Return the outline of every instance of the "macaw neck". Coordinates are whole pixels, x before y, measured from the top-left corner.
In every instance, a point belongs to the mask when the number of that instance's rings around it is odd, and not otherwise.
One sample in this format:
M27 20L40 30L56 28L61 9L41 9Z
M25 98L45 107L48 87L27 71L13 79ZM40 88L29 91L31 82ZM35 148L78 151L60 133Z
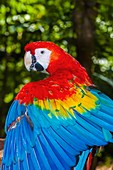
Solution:
M51 79L52 78L65 80L63 79L65 79L73 81L75 84L80 85L84 85L88 86L92 84L92 82L87 73L84 67L82 67L78 61L73 58L73 57L66 53L64 58L60 58L60 61L56 61L58 62L54 65L53 63L53 65L51 64L48 70L50 74Z
M87 85L92 84L92 83L84 67L81 66L79 62L70 55L68 53L64 52L62 52L61 55L59 54L56 55L49 65L48 69L47 67L47 72L49 72L51 78L54 77L56 77L58 80L59 78L63 80L64 79L68 77L70 80L74 80L76 82L74 83L81 84L85 84ZM57 56L57 55L59 55L58 59ZM56 59L57 57L57 60L54 59Z
M53 73L55 74L50 75L49 78L51 80L61 81L59 82L64 81L70 81L74 83L75 85L80 86L85 86L83 85L88 86L89 86L93 84L87 73L85 72L80 73L78 69L77 71L75 70L71 70L67 69L69 70L58 70L60 71Z

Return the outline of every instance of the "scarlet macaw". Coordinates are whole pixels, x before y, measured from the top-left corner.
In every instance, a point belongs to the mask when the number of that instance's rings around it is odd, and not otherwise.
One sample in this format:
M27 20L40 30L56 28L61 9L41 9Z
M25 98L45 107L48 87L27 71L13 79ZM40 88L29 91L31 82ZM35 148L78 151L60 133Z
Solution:
M49 77L43 80L28 83L20 90L10 108L6 120L5 127L6 135L7 133L4 149L2 164L2 169L7 170L69 170L73 167L77 170L82 170L89 154L94 146L100 146L108 144L109 142L113 142L113 137L111 132L113 132L113 101L107 96L96 89L95 88L86 71L80 64L80 63L58 46L51 42L32 42L26 45L25 48L26 53L24 59L25 65L28 71L32 70L37 71L44 71L48 73Z

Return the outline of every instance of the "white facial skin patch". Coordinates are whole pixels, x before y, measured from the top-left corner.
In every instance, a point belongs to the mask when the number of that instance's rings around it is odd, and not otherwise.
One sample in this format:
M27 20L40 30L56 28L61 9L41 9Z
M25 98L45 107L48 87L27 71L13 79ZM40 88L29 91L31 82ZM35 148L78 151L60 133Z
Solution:
M35 54L34 55L36 59L36 64L38 62L44 69L45 70L46 70L50 62L50 59L51 51L45 48L39 48L35 50ZM31 69L30 70L32 63L32 53L31 55L30 51L29 51L25 53L24 59L24 63L27 70L30 71ZM35 67L35 62L34 65L32 68L32 70L37 71Z
M35 50L35 53L36 61L43 66L44 70L46 70L50 62L50 59L51 51L45 48L39 48Z

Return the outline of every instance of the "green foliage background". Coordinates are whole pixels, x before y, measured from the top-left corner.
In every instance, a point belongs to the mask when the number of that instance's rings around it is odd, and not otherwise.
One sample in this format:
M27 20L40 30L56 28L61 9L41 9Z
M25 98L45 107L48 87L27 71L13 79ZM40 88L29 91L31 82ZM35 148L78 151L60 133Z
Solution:
M43 78L44 74L32 73L27 72L25 68L23 63L24 49L25 44L31 41L37 41L41 40L48 41L53 41L59 45L68 52L74 57L77 57L77 47L76 45L78 36L75 27L77 26L74 22L74 16L73 14L76 9L78 1L76 0L18 0L1 0L0 3L0 136L3 137L4 135L4 122L10 105L16 95L24 84L30 81L38 80ZM91 67L91 76L96 85L104 92L113 98L113 0L103 0L105 1L97 0L88 0L86 7L86 9L88 4L95 9L97 13L94 24L95 28L94 35L94 48L91 57L92 62ZM86 0L81 0L81 2L86 3ZM88 62L82 58L83 62ZM97 5L94 6L95 1ZM80 10L82 13L82 7ZM85 18L86 13L84 13Z

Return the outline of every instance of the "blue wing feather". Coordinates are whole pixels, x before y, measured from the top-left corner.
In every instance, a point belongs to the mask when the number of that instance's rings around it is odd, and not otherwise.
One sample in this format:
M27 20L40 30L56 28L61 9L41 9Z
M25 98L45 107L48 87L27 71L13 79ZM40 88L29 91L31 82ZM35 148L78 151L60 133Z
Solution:
M73 164L73 160L75 163L75 159L71 160L69 156L69 155L66 154L64 149L61 147L60 146L54 139L55 138L51 137L52 136L48 134L50 133L46 133L48 132L44 129L43 128L44 134L50 145L53 149L53 152L55 149L55 154L57 152L61 154L62 155L62 159L64 159L64 162L67 162L67 160L70 166L70 168Z
M113 132L113 101L98 91L99 90L89 89L91 93L95 95L98 99L97 104L99 106L91 110L87 110L87 107L82 109L86 111L83 115L73 109L75 114L74 118L70 113L71 117L63 119L55 117L53 113L51 118L48 116L49 110L40 108L32 104L27 106L24 105L15 100L9 110L7 118L5 127L7 135L4 148L4 154L2 162L2 166L7 170L11 169L30 170L41 170L45 169L52 170L70 170L71 167L75 166L77 162L77 158L81 151L84 151L80 156L76 169L83 169L85 162L90 151L88 147L92 147L95 145L99 146L101 145L105 145L109 142L113 142L113 138L111 132ZM12 122L16 120L19 117L21 117L20 121L16 122L13 126L11 126ZM51 100L49 100L51 106Z
M76 167L76 168L73 169L78 170L82 170L83 169L86 162L88 156L92 149L87 149L89 150L83 151L81 155L79 155L79 161Z
M48 142L48 141L44 134L42 133L43 134L39 136L40 140L41 143L44 150L45 150L45 154L46 152L48 156L48 159L50 163L52 169L57 168L62 170L63 169L64 169L59 159L59 157L58 159L55 153L54 154L55 148L53 151L49 143Z
M13 164L12 170L19 170L20 166L18 161L16 164Z
M65 148L65 149L68 153L73 155L78 154L79 154L79 151L77 147L75 148L77 149L73 148L74 147L69 144L71 143L69 143L65 140L58 134L57 133L57 132L52 129L54 128L50 128L49 131L52 136L59 144L60 146L61 144L61 147ZM75 142L76 142L76 141L75 140Z
M6 122L5 122L5 130L7 132L7 129L11 123L19 116L16 114L17 113L16 111L17 111L18 101L14 101L10 107L9 111L8 111L8 114L6 119ZM16 113L15 113L16 112Z
M61 126L60 129L59 128L56 132L59 134L60 138L61 138L66 142L75 150L75 154L79 153L77 152L79 151L86 148L86 146L83 141L78 138L76 138L73 134L68 131L69 126L68 128L67 126L67 129ZM75 126L71 127L74 128L74 127Z
M90 141L93 145L94 142L94 145L103 145L107 143L105 141L104 143L104 138L102 133L98 129L94 129L96 128L92 126L92 130L90 127L91 126L87 126L87 124L90 125L87 123L87 118L86 120L84 115L80 115L80 114L76 112L76 117L79 124L75 127L78 128L79 128L84 137L85 134L85 138L86 136L88 140L90 137ZM97 134L98 132L98 136ZM91 121L91 118L90 119Z
M46 168L51 170L51 168L47 158L45 154L43 149L39 140L39 137L37 137L36 141L37 139L36 144L34 147L35 152L37 157L38 157L40 163L41 169L46 169Z
M22 162L23 169L25 170L29 169L27 170L30 170L30 165L29 164L27 155L29 154L25 153L25 156ZM32 168L33 168L33 167L32 166Z

